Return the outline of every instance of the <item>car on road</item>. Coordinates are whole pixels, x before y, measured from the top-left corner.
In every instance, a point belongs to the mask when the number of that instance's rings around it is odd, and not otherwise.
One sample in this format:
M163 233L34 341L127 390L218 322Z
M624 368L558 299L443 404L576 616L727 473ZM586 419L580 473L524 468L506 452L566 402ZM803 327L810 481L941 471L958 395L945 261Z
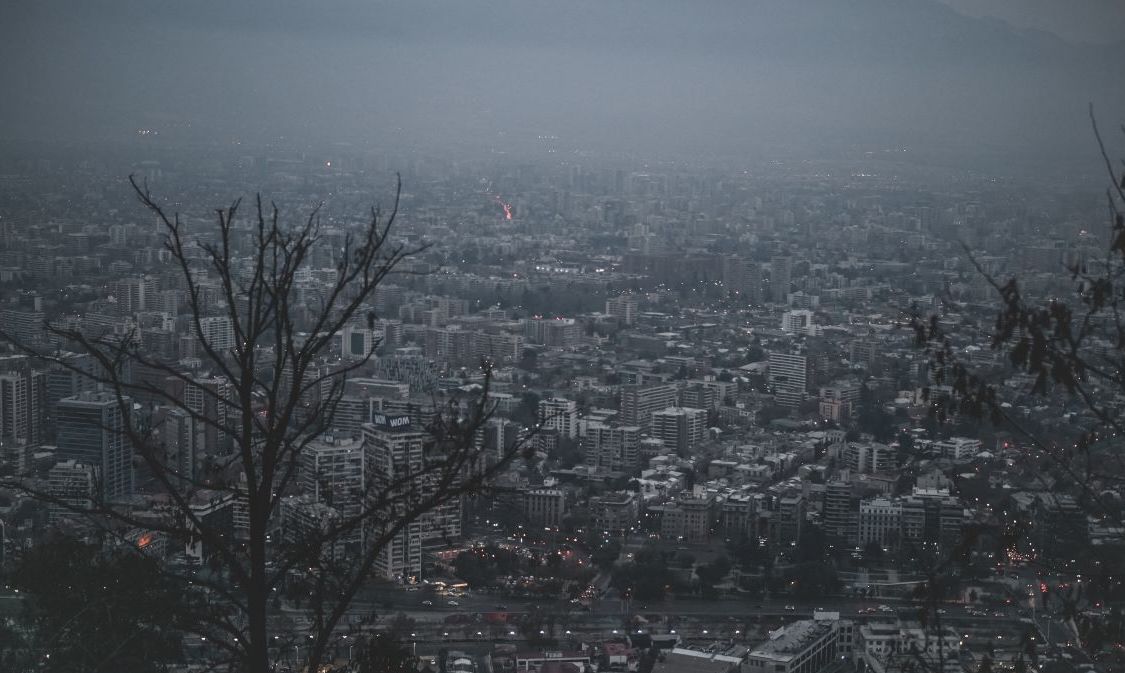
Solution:
M423 600L420 605L427 607L432 607L434 603L430 600Z
M880 605L878 608L879 611L886 612L892 612L893 610L890 606L884 605Z
M448 602L447 600L447 605L451 607L459 607L459 602L455 600L449 600Z
M498 604L494 606L496 610L508 610L508 606L504 604Z
M794 611L796 610L795 606L791 605L787 605L783 608L787 611Z

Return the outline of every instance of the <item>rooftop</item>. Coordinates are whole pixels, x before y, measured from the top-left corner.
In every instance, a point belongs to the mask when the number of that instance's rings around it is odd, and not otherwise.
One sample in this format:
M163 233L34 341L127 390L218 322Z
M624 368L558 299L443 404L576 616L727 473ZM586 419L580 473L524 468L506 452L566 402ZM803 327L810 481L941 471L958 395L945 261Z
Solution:
M737 670L741 662L739 658L724 655L679 648L675 648L665 656L663 661L657 661L651 673L726 673L733 670Z
M799 655L810 646L833 631L836 627L836 621L823 621L801 620L771 632L769 640L754 648L750 653L751 657L773 660L779 662L788 662Z

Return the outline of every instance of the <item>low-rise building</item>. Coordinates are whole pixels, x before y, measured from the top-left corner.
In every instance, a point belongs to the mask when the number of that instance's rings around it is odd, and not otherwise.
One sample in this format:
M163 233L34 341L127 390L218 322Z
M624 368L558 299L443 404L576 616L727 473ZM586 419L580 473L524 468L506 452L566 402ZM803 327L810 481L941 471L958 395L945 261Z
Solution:
M591 663L591 658L587 653L579 651L569 651L556 650L552 651L530 651L520 652L515 655L515 670L539 672L548 664L555 664L570 663L577 664L583 669Z
M754 648L748 655L746 670L750 673L817 673L824 670L837 659L837 640L840 622L833 620L800 620L771 632L767 641Z

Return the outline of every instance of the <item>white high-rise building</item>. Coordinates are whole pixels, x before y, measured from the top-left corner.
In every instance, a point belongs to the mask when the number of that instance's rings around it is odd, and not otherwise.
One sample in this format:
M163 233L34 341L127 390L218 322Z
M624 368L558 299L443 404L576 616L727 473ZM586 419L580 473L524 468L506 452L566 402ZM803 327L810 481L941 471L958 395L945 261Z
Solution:
M199 318L199 338L216 351L224 351L234 347L235 336L231 319L228 315Z
M791 310L783 313L780 327L782 331L791 334L816 334L816 327L814 321L814 313L810 310Z
M422 472L426 465L426 448L434 439L428 431L414 429L411 416L375 414L374 422L363 425L363 434L370 477L369 489L387 489L397 486L397 493L409 491L419 498L433 497L437 486L432 477L411 480L409 475ZM420 577L422 570L422 549L425 544L444 545L461 537L461 499L454 499L429 511L404 528L391 540L376 562L376 572L388 579L409 582ZM405 506L400 506L388 515L401 514ZM378 534L378 529L368 534Z
M308 444L302 452L301 479L304 493L312 498L314 502L330 506L345 519L356 517L362 513L365 497L369 486L368 463L363 440L350 437L335 437L328 435ZM363 542L363 530L357 527L344 543Z
M883 546L897 543L899 538L902 524L902 506L900 501L880 497L861 501L859 510L858 531L858 541L861 546L873 542Z
M575 401L564 398L550 398L539 401L538 415L540 426L546 430L556 430L559 434L572 439L576 437L578 429L577 405Z

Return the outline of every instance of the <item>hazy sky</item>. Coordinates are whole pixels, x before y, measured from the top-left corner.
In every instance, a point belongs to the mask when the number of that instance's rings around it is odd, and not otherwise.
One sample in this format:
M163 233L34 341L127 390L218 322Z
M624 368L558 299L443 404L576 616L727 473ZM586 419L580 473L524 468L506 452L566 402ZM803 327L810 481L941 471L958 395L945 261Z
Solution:
M512 0L381 2L374 0L112 0L96 3L61 0L11 0L0 7L0 138L127 138L139 128L158 129L164 137L255 144L283 137L290 143L387 142L433 147L456 144L503 150L533 144L539 135L559 136L560 145L644 153L802 150L814 153L829 147L900 147L1081 156L1092 150L1086 107L1092 100L1105 120L1125 120L1125 77L1109 64L1125 63L1125 44L1077 47L1053 35L1016 30L1001 21L969 18L934 0ZM1101 1L950 0L960 6L987 5L1001 15L1023 5L1029 27L1049 21L1051 7L1084 5L1085 30L1092 39L1107 22ZM1081 21L1067 19L1068 37Z
M972 16L988 16L1000 18L1017 27L1049 31L1069 40L1077 42L1110 43L1125 40L1125 3L1120 0L941 0L959 11Z

